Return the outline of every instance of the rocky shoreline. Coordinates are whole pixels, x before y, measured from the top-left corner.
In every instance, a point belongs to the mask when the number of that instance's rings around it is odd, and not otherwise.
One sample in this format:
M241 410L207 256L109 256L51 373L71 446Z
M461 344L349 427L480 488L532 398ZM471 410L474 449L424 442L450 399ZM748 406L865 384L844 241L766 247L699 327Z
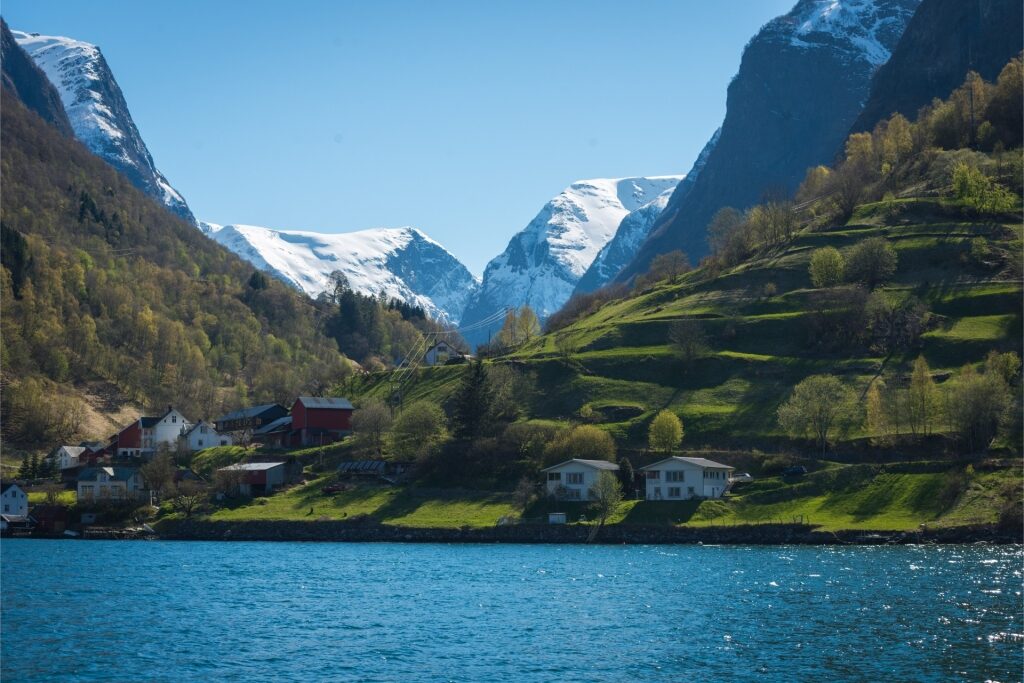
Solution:
M834 532L797 524L774 524L708 527L682 527L617 525L605 527L591 540L592 527L575 525L514 525L483 528L418 528L340 521L260 521L232 522L197 520L165 521L157 526L155 534L127 533L123 530L96 530L83 534L82 539L120 539L153 538L163 540L226 541L379 542L436 543L607 544L843 545L918 544L967 544L972 543L1013 544L1022 542L1020 530L1002 529L995 526L972 526L926 529L906 532L851 530Z

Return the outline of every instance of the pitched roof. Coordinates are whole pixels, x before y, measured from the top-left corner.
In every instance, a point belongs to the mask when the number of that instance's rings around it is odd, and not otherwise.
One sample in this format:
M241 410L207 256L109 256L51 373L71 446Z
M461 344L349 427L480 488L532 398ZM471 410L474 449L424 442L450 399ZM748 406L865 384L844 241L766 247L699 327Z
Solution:
M260 471L267 470L287 464L281 460L276 462L261 462L239 463L221 468L220 470Z
M230 421L249 418L257 416L273 408L278 407L285 411L285 407L275 403L273 404L264 404L241 409L237 410L215 419L215 422L219 422Z
M95 481L102 471L117 481L126 481L139 472L137 468L131 467L109 466L103 466L99 467L88 467L79 472L78 481Z
M349 461L343 462L338 465L337 471L343 473L376 473L383 472L386 467L386 462L378 460L362 460L360 461Z
M0 486L0 494L4 493L9 489L14 486L18 486L17 485L16 483L6 483L1 485ZM20 487L18 487L19 489L20 491Z
M288 429L290 428L292 421L292 417L289 415L277 419L253 431L253 435L264 435Z
M340 409L353 410L354 408L349 400L341 397L315 397L301 396L296 400L301 402L306 408L323 409Z
M639 468L641 470L649 469L669 461L676 461L690 464L704 468L735 469L731 466L720 463L703 458L686 457L678 456L672 456Z
M574 458L541 470L543 472L560 468L571 463L575 463L601 470L616 471L620 469L618 465L614 463L602 460L580 459Z
M186 437L188 436L200 426L205 425L211 427L215 427L213 424L204 419L198 422L194 423L188 430L184 431L182 435Z
M152 427L158 423L162 418L162 416L143 416L138 419L142 428L148 428Z
M58 452L63 449L69 455L74 456L78 456L87 450L85 446L62 446L58 448Z

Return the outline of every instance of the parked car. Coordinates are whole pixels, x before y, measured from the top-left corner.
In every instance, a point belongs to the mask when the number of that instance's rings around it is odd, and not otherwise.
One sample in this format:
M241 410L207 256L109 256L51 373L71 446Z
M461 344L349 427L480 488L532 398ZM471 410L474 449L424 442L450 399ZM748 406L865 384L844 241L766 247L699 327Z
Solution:
M802 476L808 473L808 470L803 466L792 466L787 468L782 471L783 476L792 477L797 477Z
M736 473L731 477L731 481L735 483L748 483L754 480L753 476L745 472L740 473Z
M347 485L343 483L333 483L323 488L322 492L329 495L334 494L340 493L348 489Z

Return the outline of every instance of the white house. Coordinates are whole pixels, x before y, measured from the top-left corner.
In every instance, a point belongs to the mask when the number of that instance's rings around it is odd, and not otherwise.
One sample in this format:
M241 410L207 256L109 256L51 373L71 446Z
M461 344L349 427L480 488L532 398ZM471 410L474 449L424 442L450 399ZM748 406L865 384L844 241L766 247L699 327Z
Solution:
M137 468L130 467L102 466L100 467L88 467L79 474L77 485L78 502L92 502L138 500L144 500L149 497L142 476Z
M142 450L154 451L163 446L173 449L177 446L179 437L183 431L190 429L192 425L185 416L169 405L168 412L157 418L140 418L144 421L142 425Z
M228 434L221 434L217 432L214 424L205 420L201 420L187 429L183 427L179 439L179 446L185 450L192 452L215 446L228 446L233 444L232 436Z
M545 477L545 487L547 495L564 500L592 500L591 488L596 484L599 474L603 471L617 472L620 468L617 464L602 460L572 459L542 470Z
M728 488L730 472L735 468L702 458L673 456L638 469L645 474L646 485L645 494L646 500L686 500L694 498L720 498Z
M463 354L446 341L439 341L427 350L424 356L423 363L428 366L443 365L451 359L464 356Z
M81 455L86 452L87 448L82 446L67 446L65 445L58 448L53 454L53 462L60 471L77 468L81 463Z
M4 484L0 488L0 507L3 515L14 517L26 517L28 514L28 500L27 493L16 484L12 483Z

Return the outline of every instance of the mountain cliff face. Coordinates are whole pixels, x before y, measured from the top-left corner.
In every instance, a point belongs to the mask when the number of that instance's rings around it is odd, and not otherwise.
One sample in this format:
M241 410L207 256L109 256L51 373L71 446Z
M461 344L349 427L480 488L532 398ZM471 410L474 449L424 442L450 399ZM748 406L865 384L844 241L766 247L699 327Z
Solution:
M11 95L18 98L25 106L63 134L71 138L74 134L59 95L50 83L46 76L17 44L5 21L0 18L0 65L2 85Z
M194 218L184 199L158 170L131 116L122 92L98 46L69 38L12 31L13 37L44 73L56 89L75 135L89 149L127 177L134 185L180 216L194 223Z
M542 319L561 308L604 245L612 238L626 216L655 200L663 193L672 190L681 180L681 175L614 179L594 179L575 182L545 205L527 227L512 238L505 251L487 265L480 289L472 299L460 322L463 327L478 323L506 307L529 305ZM466 336L472 342L486 341L488 333L500 328L500 320L493 328L483 327Z
M870 95L864 108L852 128L852 133L867 130L896 111L913 119L920 108L930 103L933 98L944 99L963 82L968 71L973 70L992 82L1009 60L1024 49L1021 27L1024 22L1024 5L1018 0L924 0L913 17L888 62L879 69L873 80Z
M706 226L716 211L725 206L744 208L759 202L766 192L794 190L809 167L831 161L867 98L872 75L889 57L920 0L800 0L790 12L767 23L745 48L738 74L728 86L727 112L718 140L689 193L673 196L634 260L619 275L620 281L645 271L654 255L682 248L694 262L707 253Z
M344 273L353 289L367 295L386 295L422 307L432 318L451 323L457 322L478 283L465 266L436 242L414 228L383 228L336 234L280 230L248 225L218 225L204 222L199 226L210 237L254 265L313 297L328 289L330 273L337 271Z

